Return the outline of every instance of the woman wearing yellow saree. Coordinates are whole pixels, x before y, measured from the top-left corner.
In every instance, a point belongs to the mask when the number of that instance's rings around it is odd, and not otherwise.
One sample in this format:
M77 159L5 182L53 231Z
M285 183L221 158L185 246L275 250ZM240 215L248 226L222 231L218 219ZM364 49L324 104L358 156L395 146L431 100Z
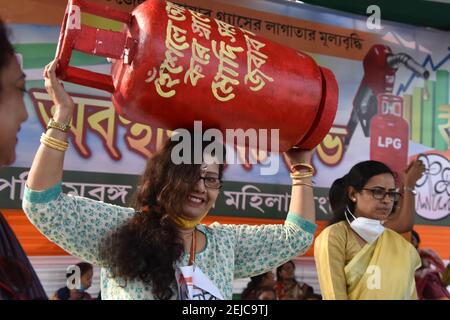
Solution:
M417 299L414 277L415 270L420 266L420 259L414 247L398 233L412 230L415 208L413 187L424 171L423 164L419 161L413 161L406 171L403 184L403 194L396 191L394 173L383 163L375 161L365 161L355 165L348 174L334 182L330 190L330 201L334 214L331 225L322 231L316 240L314 253L322 295L324 299L354 300L381 299ZM393 207L398 202L397 209Z

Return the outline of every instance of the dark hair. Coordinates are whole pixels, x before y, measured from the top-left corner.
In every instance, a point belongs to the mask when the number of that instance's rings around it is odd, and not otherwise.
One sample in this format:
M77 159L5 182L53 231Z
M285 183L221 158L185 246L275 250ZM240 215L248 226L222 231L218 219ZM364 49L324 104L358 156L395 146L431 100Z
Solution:
M273 293L274 299L275 301L277 298L276 290L272 287L268 286L263 286L256 290L255 298L258 299L261 294L265 292L269 292Z
M8 38L8 32L6 27L3 21L0 18L0 73L4 67L9 63L9 61L14 54L14 50L13 47ZM1 82L0 84L0 93L1 91Z
M192 185L196 183L200 174L200 164L174 164L171 159L172 150L179 142L168 139L163 146L148 162L135 196L134 207L137 213L105 238L100 247L100 255L110 269L112 276L120 277L126 281L138 279L152 287L152 291L157 299L169 299L173 294L171 286L175 281L175 274L174 265L184 252L184 246L178 230L172 219L172 215L181 211L182 205L188 195L192 190ZM194 139L191 139L191 161L194 157ZM219 166L219 179L222 179L223 169L222 162ZM203 151L208 145L203 142Z
M255 294L255 298L257 296L256 294L259 289L261 288L262 284L264 281L264 279L268 273L268 272L262 274L251 277L250 276L251 281L247 284L247 286L244 290L241 295L241 300L253 299L252 295Z
M411 236L416 239L418 245L420 244L421 240L419 235L415 230L411 230Z
M329 201L331 209L333 213L340 212L344 211L345 210L346 202L341 200L345 198L345 179L344 177L336 179L332 184L329 190Z
M342 221L346 220L345 215L345 209L348 207L352 213L355 209L355 203L348 198L348 190L351 185L357 192L361 192L369 180L373 177L378 175L387 173L392 175L395 181L396 174L387 166L382 162L371 160L358 163L354 165L346 175L334 181L329 191L329 199L331 208L333 212L333 216L330 221L330 225ZM395 205L394 203L393 212L395 209Z
M294 271L296 267L294 262L291 260L290 260L285 263L277 267L276 272L276 281L282 281L281 273L282 269L283 266L289 263L294 267ZM294 277L294 281L297 282L295 278L295 275Z
M10 299L27 298L27 289L31 286L32 278L31 272L27 268L19 259L12 257L8 257L4 256L0 258L0 282L10 291L7 295L11 294Z
M81 262L75 265L80 269L80 276L82 276L86 274L88 272L92 270L93 270L93 265L89 263L85 262ZM69 278L72 274L73 273L66 273L67 278Z

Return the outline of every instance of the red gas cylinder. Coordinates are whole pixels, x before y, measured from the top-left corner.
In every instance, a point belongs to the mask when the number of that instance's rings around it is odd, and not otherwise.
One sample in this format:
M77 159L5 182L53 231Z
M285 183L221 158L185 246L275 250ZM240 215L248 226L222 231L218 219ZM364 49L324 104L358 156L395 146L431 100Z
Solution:
M389 94L380 94L377 96L378 102L378 113L371 122L370 133L371 142L370 147L370 158L384 163L387 165L401 177L404 170L406 169L408 158L409 126L407 121L402 117L403 111L403 98Z
M320 143L331 127L337 110L338 88L334 75L330 70L318 66L311 57L290 48L269 41L250 32L168 2L157 0L148 0L134 9L131 14L104 6L80 0L69 0L57 49L58 73L60 79L112 92L113 103L118 113L138 122L148 122L168 129L191 128L196 120L201 120L203 128L214 127L224 131L228 129L279 129L279 150L284 151L293 146L312 148ZM72 49L113 59L111 75L100 74L69 66ZM122 32L98 29L81 24L81 12L96 15L123 22L125 27Z

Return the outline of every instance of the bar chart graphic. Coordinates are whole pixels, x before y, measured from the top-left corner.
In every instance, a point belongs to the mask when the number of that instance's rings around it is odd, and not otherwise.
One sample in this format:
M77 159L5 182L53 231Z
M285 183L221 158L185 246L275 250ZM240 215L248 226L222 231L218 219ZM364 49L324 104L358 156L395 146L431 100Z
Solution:
M426 80L422 87L418 86L413 87L410 95L406 93L416 77L413 73L410 77L404 84L400 84L396 93L399 96L403 94L404 103L403 112L403 116L408 122L410 126L410 139L415 142L442 151L447 151L450 146L450 102L449 98L450 86L450 72L445 66L450 59L450 51L444 58L437 62L434 61L431 55L427 55L422 64L422 66L435 73L435 80Z
M412 94L403 94L404 104L404 108L403 116L409 123L410 135L410 139L415 142L438 150L445 151L450 147L450 115L449 86L450 72L447 70L436 70L436 80L426 80L423 87L412 87Z

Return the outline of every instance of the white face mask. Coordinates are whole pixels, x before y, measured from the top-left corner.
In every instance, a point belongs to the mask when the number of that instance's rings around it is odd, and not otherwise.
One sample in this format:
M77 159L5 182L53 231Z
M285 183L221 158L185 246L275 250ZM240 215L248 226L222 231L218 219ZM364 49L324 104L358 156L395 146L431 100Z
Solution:
M377 240L380 235L384 232L384 227L381 221L367 218L365 217L360 217L356 218L351 212L347 206L345 213L345 216L352 229L363 239L370 244ZM351 223L347 214L351 215L354 219Z

